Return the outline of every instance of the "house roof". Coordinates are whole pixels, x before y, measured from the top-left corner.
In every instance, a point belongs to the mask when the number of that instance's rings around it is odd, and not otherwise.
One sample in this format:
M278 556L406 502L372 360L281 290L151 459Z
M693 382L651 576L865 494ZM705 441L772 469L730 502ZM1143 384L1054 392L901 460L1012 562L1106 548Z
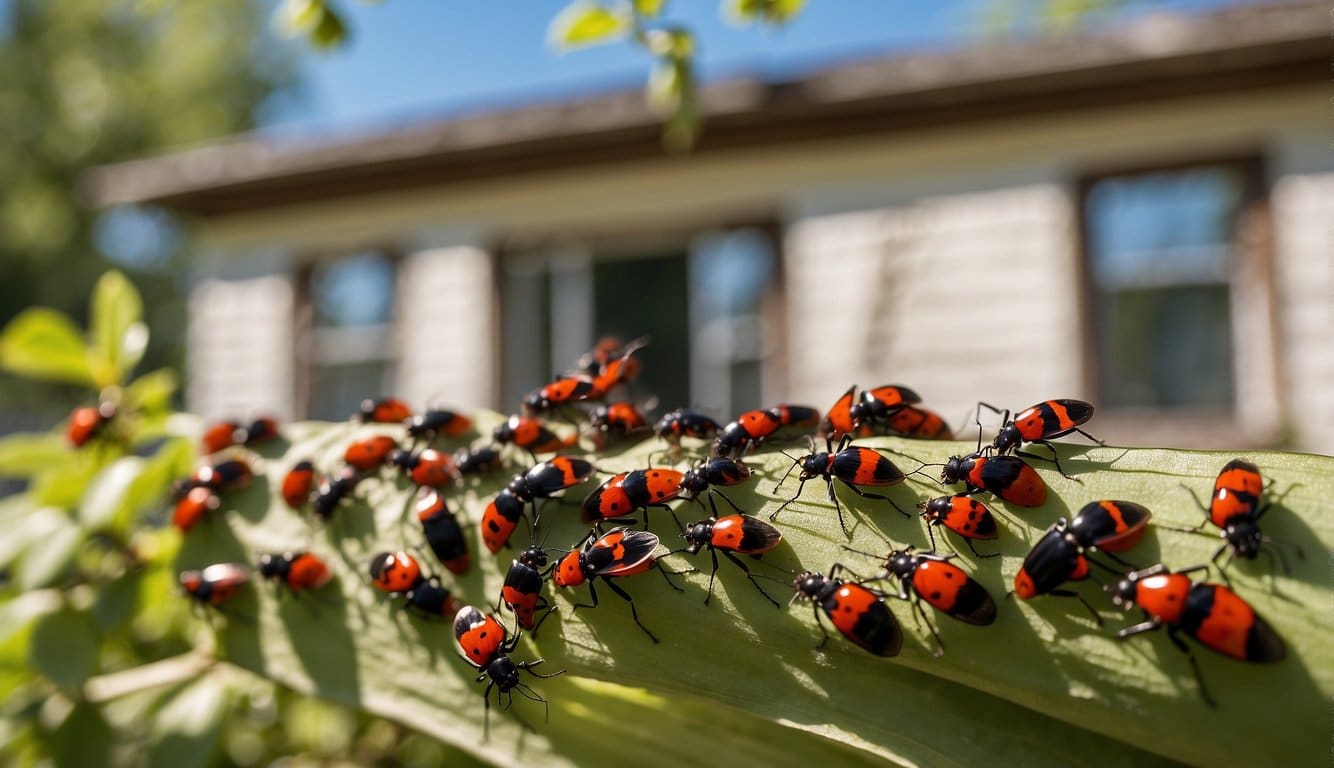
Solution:
M1084 34L981 45L961 50L888 56L845 64L786 82L737 77L700 90L705 127L695 153L903 131L1010 117L1323 81L1329 62L1328 3L1305 1L1234 6L1199 15L1151 14L1125 26ZM317 141L248 136L205 147L92 169L84 178L86 195L98 206L147 202L202 216L215 216L292 204L662 156L661 121L637 89L576 100L459 117L364 136Z

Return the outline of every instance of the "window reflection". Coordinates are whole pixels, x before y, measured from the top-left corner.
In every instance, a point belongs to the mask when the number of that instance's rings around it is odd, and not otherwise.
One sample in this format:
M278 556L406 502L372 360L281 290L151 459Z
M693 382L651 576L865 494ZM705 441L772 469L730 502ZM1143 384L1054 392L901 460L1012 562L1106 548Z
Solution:
M1091 185L1085 203L1101 399L1108 407L1230 410L1234 391L1230 293L1236 219L1243 202L1244 180L1238 167L1212 167L1111 177Z

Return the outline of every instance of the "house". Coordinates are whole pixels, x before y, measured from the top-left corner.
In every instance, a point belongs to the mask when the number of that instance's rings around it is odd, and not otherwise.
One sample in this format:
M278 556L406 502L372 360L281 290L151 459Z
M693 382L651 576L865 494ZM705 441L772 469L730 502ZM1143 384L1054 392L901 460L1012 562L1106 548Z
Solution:
M270 411L284 417L343 418L366 393L395 393L414 401L512 409L522 393L568 365L603 332L653 335L643 359L662 405L693 404L724 415L786 400L827 407L849 384L907 383L957 426L978 400L1016 408L1059 395L1097 402L1096 434L1117 443L1229 447L1277 445L1334 452L1334 134L1328 4L1282 1L1184 15L1157 13L1112 30L859 61L782 83L737 78L702 89L706 129L694 153L664 152L659 121L636 91L450 119L370 136L312 144L256 137L97 169L87 183L98 205L153 204L193 216L201 236L190 292L188 407L210 416Z

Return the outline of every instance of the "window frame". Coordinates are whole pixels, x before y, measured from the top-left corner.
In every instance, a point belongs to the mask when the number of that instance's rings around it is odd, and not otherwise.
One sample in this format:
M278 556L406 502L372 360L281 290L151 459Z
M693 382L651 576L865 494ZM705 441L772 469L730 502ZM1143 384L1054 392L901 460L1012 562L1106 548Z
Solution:
M1079 365L1082 388L1097 403L1102 401L1099 338L1096 326L1097 302L1088 207L1091 192L1098 183L1114 178L1222 167L1236 169L1243 182L1242 195L1231 231L1231 244L1238 256L1229 275L1230 341L1232 348L1233 401L1225 414L1194 413L1169 407L1100 411L1098 435L1114 444L1178 446L1225 449L1277 444L1281 438L1282 410L1273 230L1268 179L1263 154L1258 149L1234 152L1181 157L1159 161L1093 166L1076 175L1074 187L1076 252L1075 286L1079 304L1081 348ZM1247 318L1261 318L1263 340L1243 340L1243 312ZM1259 385L1249 389L1243 383L1243 370L1260 370ZM1238 293L1238 282L1244 275L1261 283L1243 295ZM1260 242L1248 242L1247 227L1261 230Z
M295 304L292 354L293 362L293 413L304 420L312 418L310 411L314 398L315 369L330 362L320 359L315 337L317 331L312 280L318 267L343 259L367 253L378 253L389 262L392 274L392 292L388 322L374 327L382 329L385 343L378 348L382 353L340 363L385 362L388 383L383 393L367 393L368 397L392 394L397 380L397 371L402 355L398 342L399 329L402 321L399 297L401 290L400 283L405 254L402 248L389 243L372 242L356 246L304 254L298 261L293 275Z
M504 299L508 291L508 263L545 251L548 261L553 254L568 253L588 259L590 265L599 260L633 259L670 249L680 249L688 263L697 238L711 232L752 229L762 232L769 238L774 252L774 272L771 295L766 298L761 313L769 339L769 353L761 362L762 400L778 402L788 390L786 302L786 267L784 229L777 214L718 219L706 218L682 224L655 226L614 225L606 228L593 228L549 236L536 235L504 239L492 248L494 293L493 398L501 411L517 407L517 403L505 403L507 381L510 377L502 347L506 335L506 311ZM659 410L677 406L659 403ZM559 368L560 360L552 360Z

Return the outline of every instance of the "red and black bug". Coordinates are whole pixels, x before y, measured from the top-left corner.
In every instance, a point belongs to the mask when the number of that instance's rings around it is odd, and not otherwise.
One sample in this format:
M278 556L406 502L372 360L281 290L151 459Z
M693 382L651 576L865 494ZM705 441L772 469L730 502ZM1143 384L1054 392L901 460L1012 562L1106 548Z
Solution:
M934 440L953 440L953 432L943 417L933 411L915 406L905 406L890 416L885 423L891 433L910 438Z
M1212 524L1218 528L1224 541L1211 559L1215 565L1224 552L1229 552L1228 561L1218 568L1220 576L1230 585L1225 569L1236 557L1254 561L1264 546L1269 547L1263 551L1276 553L1285 573L1289 571L1288 563L1279 546L1291 546L1302 559L1305 553L1298 545L1275 541L1261 532L1258 522L1272 505L1261 502L1264 490L1263 479L1257 465L1239 458L1228 462L1216 478L1213 493L1208 506L1203 504L1193 490L1187 487L1195 501L1206 514L1206 518L1190 532L1200 532L1205 525Z
M923 511L920 516L927 521L927 528L933 552L935 548L933 527L943 526L964 538L973 554L979 557L994 557L1000 553L980 554L972 544L973 539L991 540L998 538L998 530L993 514L985 505L965 493L934 498L917 504Z
M326 521L330 520L339 506L350 496L364 475L349 467L345 467L337 477L331 478L326 477L320 484L311 501L312 510L317 516Z
M573 604L572 611L584 607L596 607L599 601L595 587L596 579L601 578L612 591L629 603L634 622L657 644L658 639L639 619L632 597L611 579L643 573L656 566L670 586L677 591L684 590L671 581L669 573L653 555L659 544L659 538L651 532L619 527L600 535L596 529L591 529L584 539L559 560L553 571L554 586L565 588L588 584L591 602Z
M887 501L904 516L910 516L888 497L860 490L863 486L876 487L892 486L903 482L905 476L889 459L873 449L851 445L851 435L845 435L835 452L831 441L826 440L826 452L814 452L795 460L793 465L775 487L775 493L794 468L800 467L799 486L796 493L769 516L772 521L787 506L798 498L807 481L819 477L827 483L829 500L835 505L843 532L848 535L842 508L834 489L835 478L862 497Z
M676 498L680 491L684 474L671 468L655 467L644 470L635 470L614 475L592 491L582 504L583 522L590 523L608 519L623 519L642 507L645 511L645 524L649 507L659 507L670 511L670 506L666 502Z
M460 448L454 455L456 469L461 476L479 475L498 470L503 466L503 458L499 450L494 446Z
M647 418L635 403L619 401L600 406L591 413L590 420L590 428L599 447L604 447L611 439L623 439L641 433L647 433L649 429Z
M809 434L820 422L820 414L816 409L805 406L783 404L767 409L746 412L723 428L715 439L712 448L712 456L739 458L745 451L766 440L775 438L782 434L798 435Z
M639 370L639 363L633 356L635 352L647 345L647 338L641 338L629 343L612 358L602 365L600 370L592 376L594 389L593 399L600 399L610 393L613 388L622 383L627 383L635 378Z
M412 418L413 414L411 409L405 401L394 397L387 397L376 400L368 399L363 400L356 418L365 423L399 424Z
M682 534L687 546L677 551L695 555L703 548L708 548L711 556L712 567L705 605L710 602L718 565L718 552L740 568L762 595L778 608L780 604L762 588L749 569L734 553L749 555L756 558L775 549L782 541L781 533L774 526L744 514L735 514L719 518L715 517L691 523Z
M668 443L674 453L679 451L681 439L685 437L712 441L717 435L720 428L717 422L704 414L684 409L676 409L665 414L654 426L654 434Z
M1079 427L1092 418L1095 408L1087 402L1073 399L1053 399L1036 404L1018 413L1010 420L1010 410L1001 410L983 402L978 405L1002 414L1003 425L992 444L997 455L1003 455L1015 451L1025 443L1042 444L1052 451L1052 461L1063 476L1070 477L1060 466L1059 458L1050 439L1076 432L1099 444L1103 443ZM1037 455L1024 453L1028 457L1046 459Z
M911 389L897 385L887 385L862 391L860 398L856 396L856 385L852 385L835 403L826 414L820 425L819 435L832 440L840 438L844 435L865 436L871 433L873 424L882 423L900 410L912 404L920 402L920 397Z
M514 663L508 656L517 646L519 635L510 638L502 624L493 617L485 615L476 607L464 606L454 615L453 630L459 651L479 672L477 683L490 679L484 693L484 740L489 737L490 692L497 688L502 709L510 709L512 702L512 691L517 690L526 698L546 704L546 700L520 680L520 670L544 679L562 674L564 670L548 674L534 673L533 668L543 663L542 659ZM531 726L516 715L516 719L524 727L532 731Z
M206 428L201 439L202 452L206 454L212 454L223 450L227 448L244 442L244 430L238 422L232 421L220 421L212 424Z
M515 614L517 623L521 628L535 632L550 612L556 610L541 593L545 580L545 575L549 562L547 550L533 544L522 551L517 559L512 560L502 588L500 602ZM535 618L538 609L546 609L541 618ZM501 608L498 602L497 611Z
M398 444L394 438L384 435L377 435L371 437L355 441L346 447L343 458L347 464L361 471L371 471L387 463L394 452L398 450Z
M416 506L417 517L422 526L428 545L446 569L455 574L464 574L471 564L465 536L457 519L448 508L444 499L437 491L424 487L417 497Z
M916 554L911 546L904 549L892 550L883 560L884 578L898 579L900 588L897 597L911 602L935 639L937 648L935 655L943 655L944 644L937 629L921 607L921 602L925 601L941 612L967 624L982 626L993 624L997 614L996 604L985 588L954 563L949 562L958 555L939 555L932 553ZM870 553L859 552L870 557L878 557Z
M1088 503L1069 523L1062 517L1048 529L1026 557L1020 570L1014 578L1014 593L1025 600L1044 594L1077 598L1101 626L1102 618L1084 598L1075 591L1061 588L1066 581L1084 580L1090 576L1089 564L1093 563L1111 572L1115 570L1087 557L1088 551L1097 548L1119 562L1126 564L1112 553L1124 551L1132 547L1142 538L1151 515L1148 509L1134 502L1105 500Z
M204 605L217 608L231 599L249 580L249 575L244 566L231 563L221 563L207 566L201 570L190 570L180 573L179 578L180 583L187 595Z
M413 483L421 487L444 488L454 483L459 478L453 455L430 448L426 448L416 453L408 451L397 450L390 454L389 462L399 467Z
M472 421L466 416L453 410L441 409L429 409L423 413L412 416L405 421L407 435L414 440L433 440L440 436L457 437L468 432L472 426Z
M202 465L189 477L174 484L171 491L174 499L180 500L193 489L206 488L216 493L240 490L248 487L254 476L253 470L245 460L238 458L232 458L210 465Z
M172 519L173 525L183 533L188 533L210 513L220 506L220 499L212 489L203 486L189 488L175 503Z
M1118 631L1117 637L1122 638L1165 627L1173 644L1188 657L1202 697L1211 706L1217 705L1206 686L1194 654L1180 638L1179 633L1193 638L1209 649L1242 661L1265 663L1279 662L1286 657L1286 645L1276 631L1241 598L1224 585L1192 582L1185 574L1209 567L1201 565L1173 573L1162 564L1148 569L1129 573L1112 588L1113 601L1124 610L1137 605L1144 613L1146 621Z
M538 453L553 453L573 444L573 440L568 440L556 434L535 418L525 416L513 415L505 422L496 426L493 431L493 440L501 445L512 444L528 452L535 460Z
M951 457L944 466L940 479L943 484L965 483L968 494L978 493L984 490L1008 502L1026 507L1038 507L1045 503L1047 495L1047 487L1035 470L1015 456L986 456L978 453L962 457Z
M522 404L524 412L531 416L586 400L600 395L592 377L584 375L574 375L560 378L530 393L524 397Z
M100 434L112 420L116 416L117 410L113 404L105 402L95 407L87 406L77 408L72 411L66 430L67 441L76 448L84 446Z
M315 474L313 464L308 460L301 460L285 475L282 483L281 492L285 503L294 510L302 510L310 501L315 482Z
M699 503L700 496L707 492L713 518L718 518L715 497L723 498L737 513L745 514L730 498L717 489L717 486L735 486L747 481L751 475L750 468L738 460L722 457L713 457L686 471L680 482L679 497Z
M448 617L458 610L460 604L443 585L438 576L424 576L419 563L408 553L400 551L395 553L383 552L376 555L371 559L369 569L373 586L385 593L404 598L403 608L413 611L426 618Z
M576 363L576 368L592 377L600 374L611 361L621 356L625 346L618 337L608 336L598 340L593 349L581 356Z
M486 508L481 519L482 539L489 551L495 553L506 544L524 513L526 504L532 503L534 507L534 523L536 518L536 501L579 484L593 472L593 465L583 459L561 456L535 465L524 473L517 474Z
M813 604L813 614L824 638L815 648L824 648L829 637L821 619L821 610L829 620L847 639L872 654L884 657L896 656L901 649L902 637L900 626L884 600L885 593L866 587L862 583L846 581L837 577L845 568L836 562L827 575L808 572L798 574L793 583L794 599L810 600Z
M332 579L332 572L326 563L318 557L308 552L287 552L262 555L258 563L258 569L262 577L285 584L293 593L317 589L327 584Z

